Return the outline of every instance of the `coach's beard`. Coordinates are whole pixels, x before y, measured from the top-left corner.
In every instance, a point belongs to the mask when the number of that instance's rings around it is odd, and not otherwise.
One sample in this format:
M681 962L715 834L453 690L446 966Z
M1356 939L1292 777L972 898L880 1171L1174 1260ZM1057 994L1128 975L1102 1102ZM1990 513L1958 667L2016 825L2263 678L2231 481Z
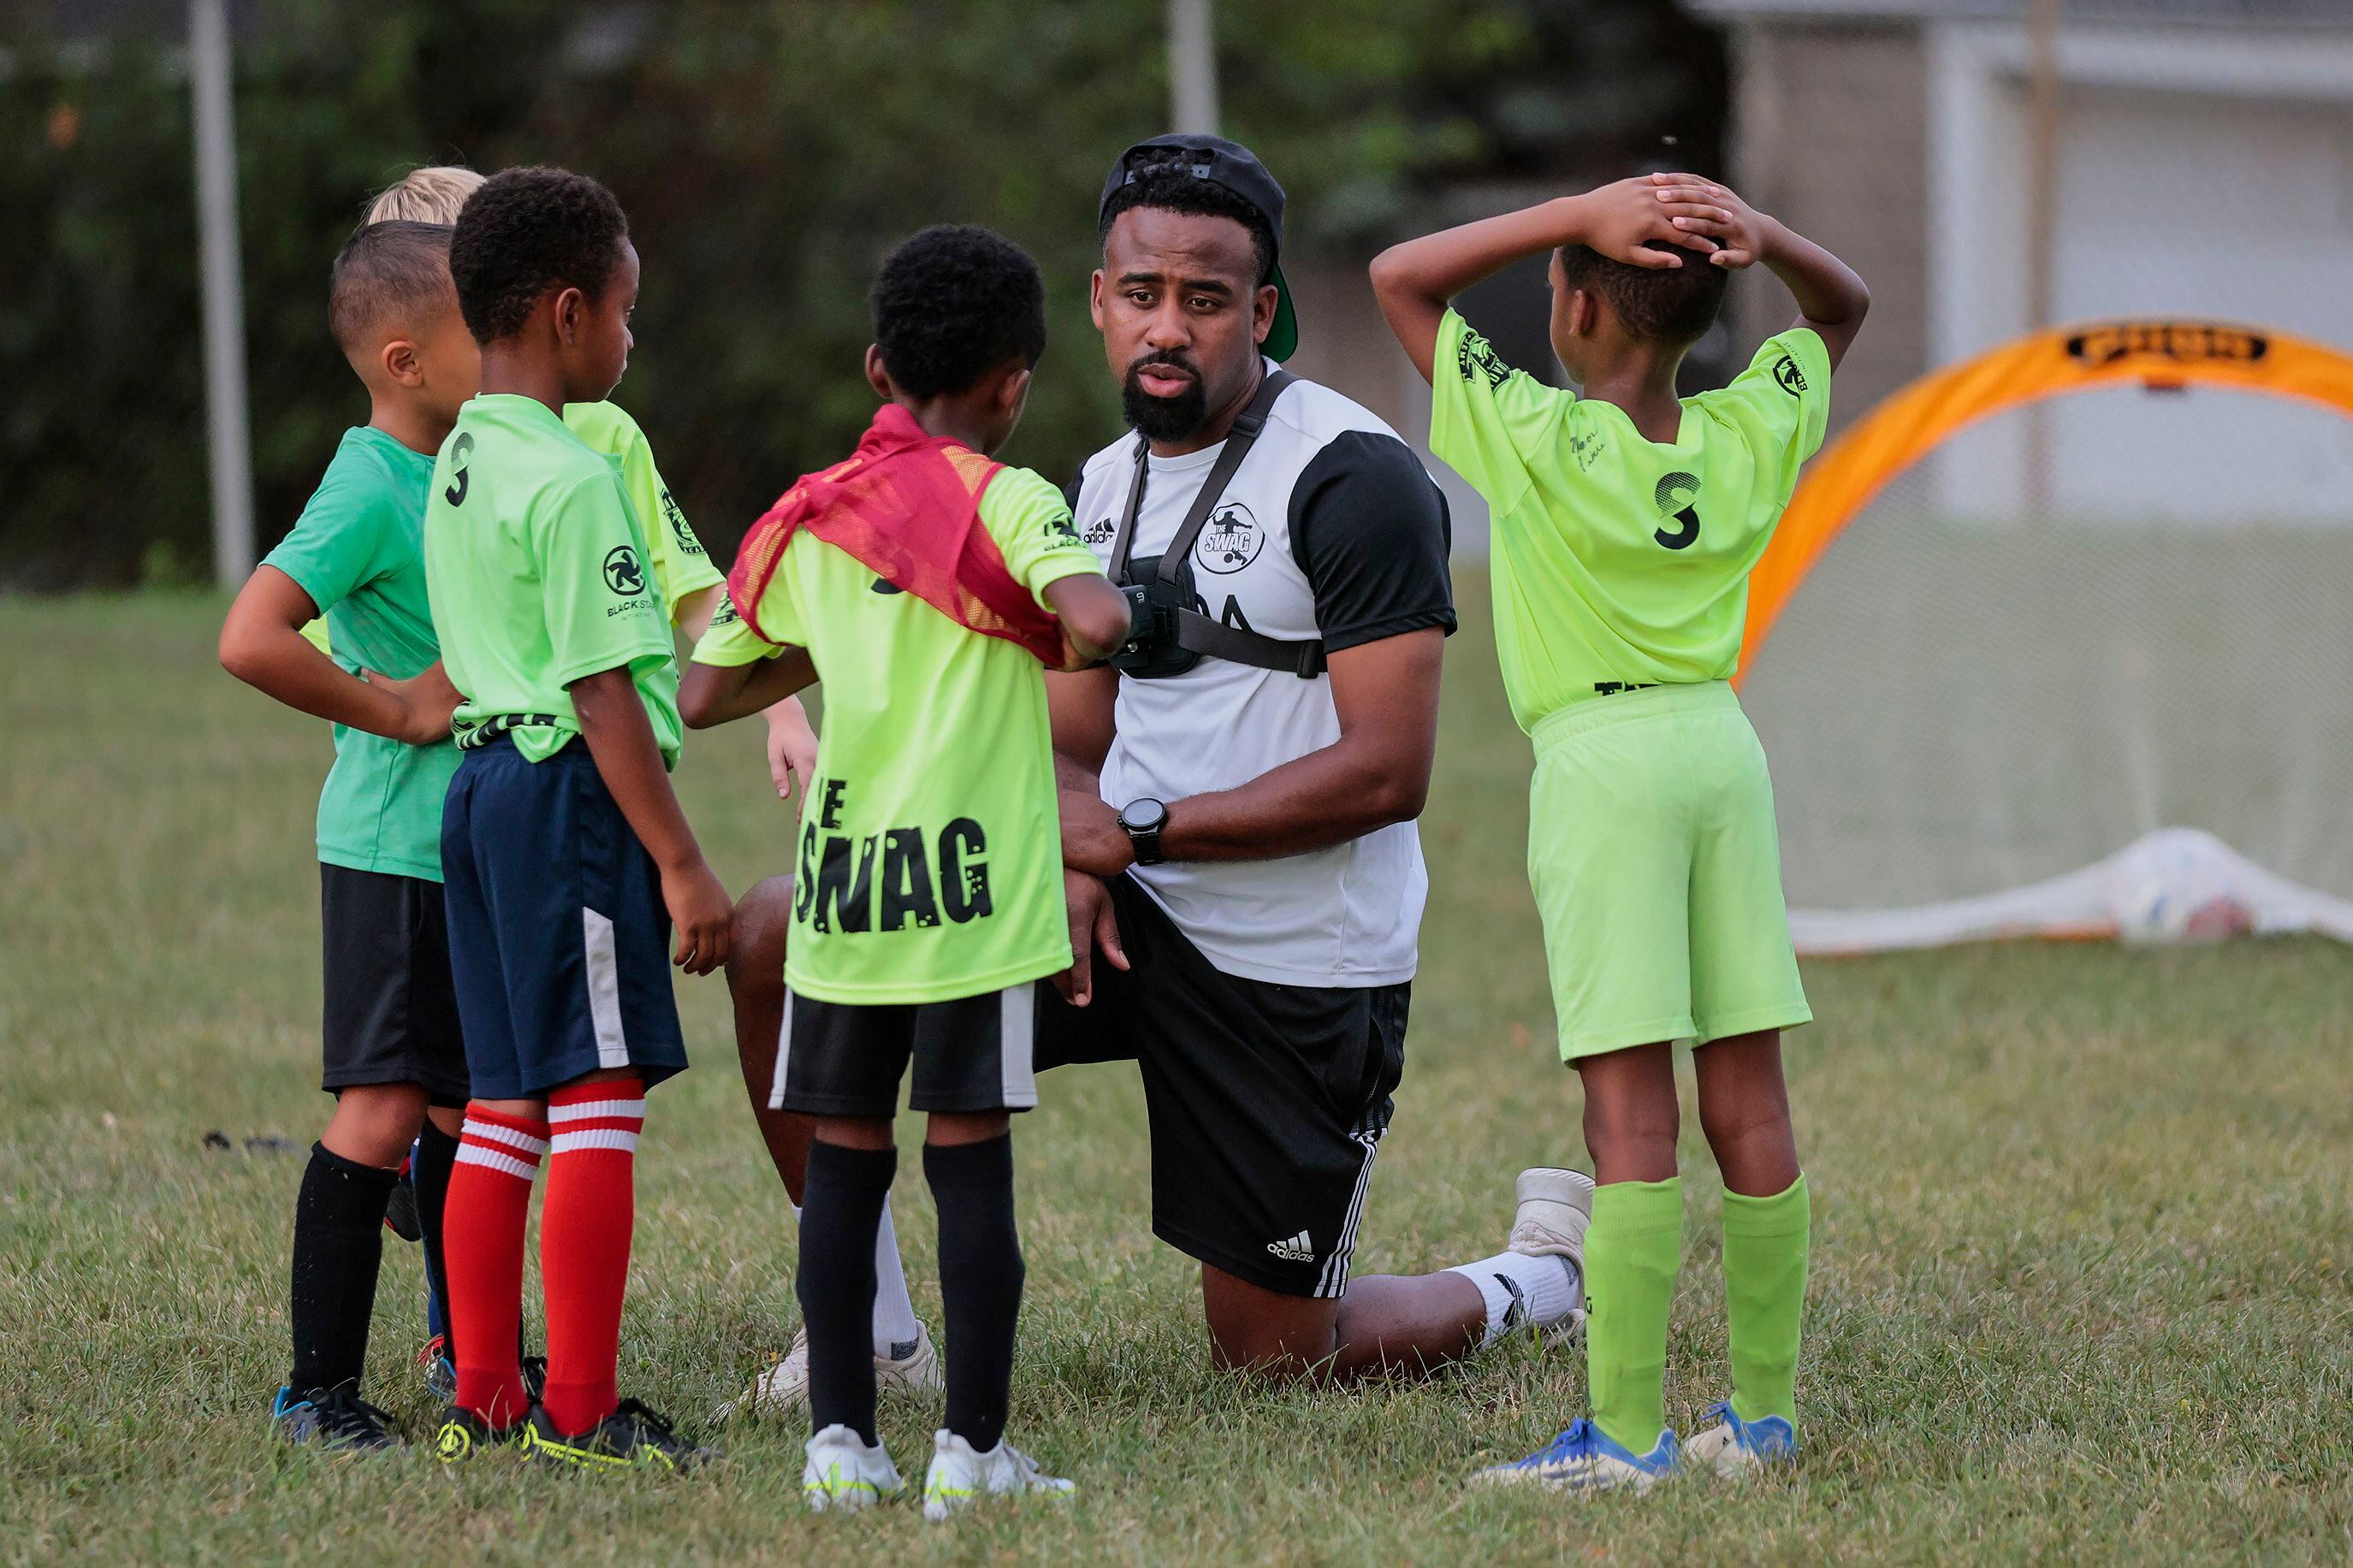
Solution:
M1207 420L1208 407L1198 368L1175 355L1151 355L1131 364L1123 382L1123 409L1130 426L1150 441L1183 440L1198 432ZM1141 383L1142 371L1157 365L1183 372L1187 381L1186 391L1172 396L1156 396L1145 391Z

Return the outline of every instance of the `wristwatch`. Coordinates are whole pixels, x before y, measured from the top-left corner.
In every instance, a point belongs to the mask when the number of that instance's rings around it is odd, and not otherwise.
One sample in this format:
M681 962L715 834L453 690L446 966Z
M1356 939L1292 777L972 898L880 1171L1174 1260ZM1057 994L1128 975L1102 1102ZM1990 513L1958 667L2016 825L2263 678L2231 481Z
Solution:
M1145 797L1129 803L1118 815L1118 823L1130 838L1136 864L1146 866L1162 864L1166 858L1161 847L1161 834L1167 821L1167 807L1160 800Z

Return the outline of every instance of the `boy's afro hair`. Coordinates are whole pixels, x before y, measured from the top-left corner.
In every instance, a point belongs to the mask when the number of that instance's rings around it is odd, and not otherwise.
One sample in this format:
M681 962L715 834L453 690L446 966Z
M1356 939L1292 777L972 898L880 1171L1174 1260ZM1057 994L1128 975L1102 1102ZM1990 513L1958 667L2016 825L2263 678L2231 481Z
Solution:
M1631 333L1640 338L1676 345L1695 343L1715 323L1731 274L1727 268L1713 264L1704 252L1651 240L1648 247L1679 256L1682 267L1652 269L1614 260L1579 244L1564 247L1558 250L1566 286L1588 290L1607 300Z
M897 246L884 260L871 292L874 341L892 383L910 396L926 398L963 392L1010 360L1033 367L1044 352L1047 335L1042 277L1035 260L1018 245L985 226L940 225L924 228Z
M1271 282L1277 258L1275 237L1263 215L1244 199L1222 186L1172 166L1160 166L1139 173L1130 182L1118 187L1102 207L1099 221L1099 238L1106 240L1115 220L1122 213L1137 208L1163 210L1187 216L1227 217L1241 224L1250 234L1257 262L1257 284Z
M449 226L404 221L364 225L345 242L332 264L329 310L331 331L345 354L357 358L377 347L368 340L371 332L386 325L419 326L433 313L446 310L450 284L449 252L453 232Z
M486 343L519 331L537 301L550 290L575 286L591 299L598 298L618 267L628 229L625 216L610 191L591 177L552 167L532 166L505 170L487 181L463 204L450 245L449 267L466 324L478 342Z

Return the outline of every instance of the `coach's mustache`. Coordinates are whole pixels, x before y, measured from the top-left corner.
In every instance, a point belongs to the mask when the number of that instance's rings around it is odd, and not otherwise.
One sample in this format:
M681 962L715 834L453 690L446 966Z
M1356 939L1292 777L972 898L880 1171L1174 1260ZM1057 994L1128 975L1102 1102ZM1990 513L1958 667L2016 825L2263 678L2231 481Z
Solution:
M1198 383L1201 380L1198 366L1174 350L1148 354L1132 362L1126 373L1126 380L1133 384L1145 370L1157 369L1175 371Z

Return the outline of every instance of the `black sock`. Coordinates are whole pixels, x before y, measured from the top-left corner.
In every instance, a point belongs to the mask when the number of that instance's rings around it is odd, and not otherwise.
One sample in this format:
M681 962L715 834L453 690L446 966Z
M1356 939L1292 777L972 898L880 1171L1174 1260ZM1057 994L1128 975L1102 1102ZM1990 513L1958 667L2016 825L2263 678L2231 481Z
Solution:
M443 1353L455 1365L456 1354L454 1333L448 1328L449 1298L443 1240L448 1190L459 1146L459 1139L441 1131L428 1119L421 1130L410 1167L422 1235L421 1240L429 1289L440 1305L445 1324Z
M897 1163L896 1149L856 1150L818 1140L808 1150L796 1284L808 1341L812 1433L836 1424L848 1426L870 1445L875 1442L875 1386L871 1324L875 1289L875 1236Z
M939 1272L944 1309L946 1401L945 1427L980 1452L996 1448L1007 1420L1017 1324L1025 1275L1015 1215L1010 1133L986 1142L955 1146L925 1145L923 1154L926 1177L934 1195L939 1222Z
M293 1236L290 1308L294 1358L290 1385L298 1395L358 1380L363 1371L381 1256L383 1222L396 1173L349 1161L315 1143L297 1201Z

